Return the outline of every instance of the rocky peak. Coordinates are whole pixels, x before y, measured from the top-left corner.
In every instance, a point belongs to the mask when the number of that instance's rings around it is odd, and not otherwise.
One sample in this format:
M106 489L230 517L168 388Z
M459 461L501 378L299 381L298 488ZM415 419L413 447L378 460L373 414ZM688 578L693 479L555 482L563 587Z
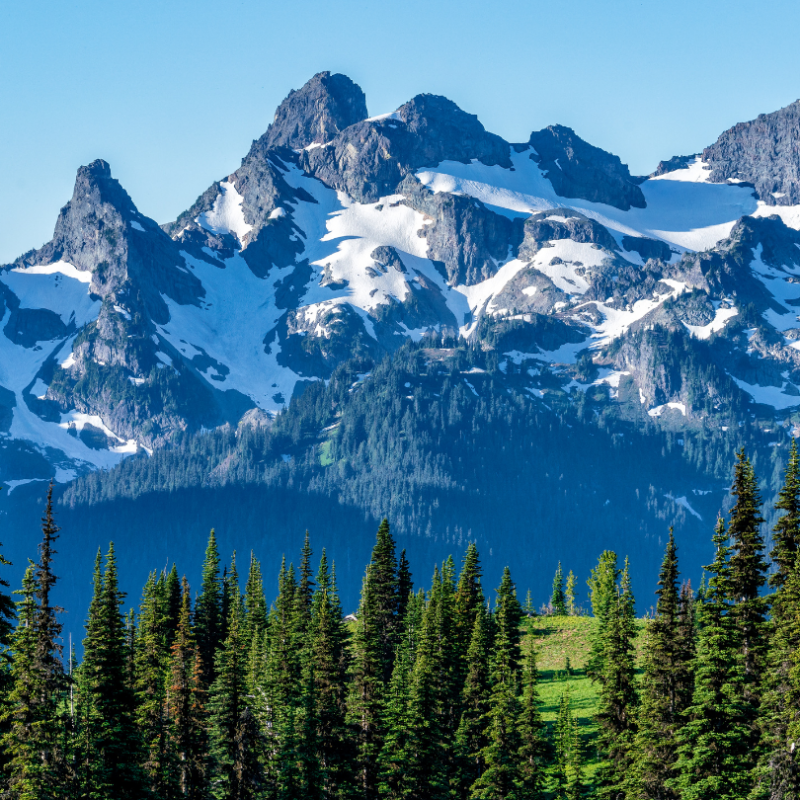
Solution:
M361 88L345 75L322 72L314 76L299 90L292 90L278 108L273 122L258 143L261 149L269 149L282 146L296 149L303 148L313 143L323 144L333 139L338 133L368 116L365 96Z
M800 150L797 145L800 140L800 99L784 108L772 113L759 115L755 120L737 124L722 134L715 144L703 150L703 160L712 168L709 177L710 182L724 182L730 179L751 183L755 186L758 197L768 205L792 205L800 203Z
M555 125L531 134L529 144L535 149L537 156L533 157L544 171L559 196L585 199L593 202L604 203L628 211L631 207L644 208L646 203L643 193L625 165L615 156L582 140L572 129L559 125Z

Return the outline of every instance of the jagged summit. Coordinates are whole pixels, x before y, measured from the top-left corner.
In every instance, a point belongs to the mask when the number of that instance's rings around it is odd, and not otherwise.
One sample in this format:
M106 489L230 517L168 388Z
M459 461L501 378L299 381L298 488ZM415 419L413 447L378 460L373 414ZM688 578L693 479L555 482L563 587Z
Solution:
M274 120L258 143L260 149L269 149L278 147L303 148L312 144L323 144L328 142L344 129L368 117L365 95L361 88L348 77L342 74L333 74L327 71L316 74L300 90L292 90L276 111Z

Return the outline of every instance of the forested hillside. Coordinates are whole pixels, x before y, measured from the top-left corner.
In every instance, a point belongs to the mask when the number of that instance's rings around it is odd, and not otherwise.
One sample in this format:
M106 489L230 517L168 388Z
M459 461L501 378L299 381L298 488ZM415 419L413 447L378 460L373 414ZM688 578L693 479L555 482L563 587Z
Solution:
M278 594L268 603L263 565L254 552L223 565L215 533L207 541L200 584L193 588L175 565L151 571L137 603L120 591L121 568L113 544L94 559L94 586L79 655L65 643L61 612L52 601L59 579L59 532L50 486L39 545L12 602L7 581L0 593L0 636L3 646L0 750L9 797L178 798L362 798L483 800L609 798L792 798L800 789L795 751L800 689L800 460L793 443L768 549L762 534L762 503L754 468L742 450L736 457L730 513L715 524L711 561L699 586L681 578L676 540L669 530L657 582L636 604L630 560L605 549L587 576L557 566L551 588L536 584L522 601L525 576L513 565L488 575L475 542L466 544L459 568L451 555L433 567L430 582L395 540L387 520L382 521L363 579L357 614L345 615L340 597L340 571L324 549L316 559L307 533L297 564L272 563L278 574Z

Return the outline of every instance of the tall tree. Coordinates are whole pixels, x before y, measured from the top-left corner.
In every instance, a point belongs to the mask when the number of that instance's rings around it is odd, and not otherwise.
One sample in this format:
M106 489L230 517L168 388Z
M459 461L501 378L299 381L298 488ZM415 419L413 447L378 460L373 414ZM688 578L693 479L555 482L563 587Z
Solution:
M59 537L53 514L53 485L51 481L48 491L38 560L26 574L20 617L24 630L19 634L20 663L15 665L13 686L9 700L8 712L11 722L11 729L5 740L10 745L9 784L14 797L56 797L64 793L67 771L63 733L66 722L60 710L66 683L61 657L62 649L60 640L62 628L57 616L61 610L52 604L51 593L58 579L53 571L53 560L57 552L54 546Z
M215 531L211 529L203 565L201 590L195 604L194 629L202 667L202 676L205 687L210 686L215 676L215 654L222 641L223 623L223 589L220 579L220 559L216 541Z
M583 763L581 741L577 721L572 713L569 687L561 693L555 728L555 749L554 792L558 800L580 800L584 795Z
M482 570L479 554L476 546L473 541L468 546L463 562L458 581L455 598L455 644L459 661L458 667L462 683L466 674L468 653L475 626L476 619L479 614L483 614L486 601L483 593L482 582Z
M407 558L405 549L402 549L398 563L398 629L401 629L406 613L410 596L413 591L413 581L410 569L410 564Z
M598 565L592 569L590 577L587 582L593 614L596 620L590 638L590 653L587 660L586 672L593 681L602 681L605 668L606 628L612 607L617 603L617 583L620 573L617 564L617 555L612 551L604 551L599 558Z
M564 584L564 576L561 563L559 560L556 572L554 576L550 604L553 615L563 616L567 613L566 598Z
M677 791L668 784L676 778L677 733L683 723L683 713L691 702L692 672L691 664L694 657L694 627L690 618L687 625L685 602L680 598L677 548L671 527L658 581L656 615L646 626L644 652L644 672L641 683L641 698L637 720L638 728L634 748L634 759L627 781L628 800L678 800Z
M631 751L636 730L636 710L638 702L634 661L635 615L628 560L626 559L621 578L621 585L616 602L611 605L605 627L605 649L603 655L604 670L600 686L600 704L597 719L599 725L598 750L601 760L598 776L598 796L615 800L624 797L624 787L631 761Z
M677 734L678 745L677 778L672 785L683 800L739 800L747 796L750 786L751 757L753 741L751 716L743 701L744 667L742 651L742 636L734 619L729 599L732 593L730 583L730 546L724 523L720 518L714 536L716 555L713 564L705 568L710 576L707 591L699 613L702 617L695 663L695 685L692 703L685 712L686 722Z
M545 789L547 764L549 753L545 727L541 714L541 702L538 692L538 674L535 645L532 633L530 631L523 645L522 692L521 706L517 725L521 742L519 751L520 769L520 797L524 800L536 800L541 797Z
M112 543L105 560L105 568L101 576L98 560L95 573L95 592L86 626L82 682L86 747L82 753L85 796L95 799L113 797L122 800L140 800L146 793L143 776L140 767L141 742L134 719L135 700L128 676L124 617L121 610L125 594L119 590L116 556Z
M503 662L507 664L515 681L519 676L521 658L520 645L522 633L520 628L523 617L522 607L516 595L516 588L511 576L510 569L505 566L500 586L497 590L496 608L493 616L495 631L494 647L507 649Z
M571 570L567 576L565 593L566 603L566 610L568 615L573 616L577 615L577 599L578 595L577 588L577 579Z

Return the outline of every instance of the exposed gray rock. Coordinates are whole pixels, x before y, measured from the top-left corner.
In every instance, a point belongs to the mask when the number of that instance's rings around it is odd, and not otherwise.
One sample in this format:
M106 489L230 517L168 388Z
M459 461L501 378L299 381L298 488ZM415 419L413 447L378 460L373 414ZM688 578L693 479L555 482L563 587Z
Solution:
M406 273L405 267L395 248L387 246L380 246L373 250L370 256L375 262L377 266L381 267L384 272L390 267L401 273Z
M791 205L800 203L800 100L780 110L769 114L759 115L756 120L737 124L721 135L716 143L703 151L703 158L711 167L710 182L723 182L733 179L750 183L755 186L758 197L769 205Z
M494 275L500 265L514 255L522 238L522 226L519 220L513 220L489 210L484 204L474 198L441 192L435 193L426 188L415 178L409 174L397 190L404 195L406 204L433 220L432 224L425 225L417 234L427 239L429 258L444 263L448 282L452 285L474 285Z
M555 240L570 239L577 242L595 244L611 252L618 249L615 241L607 229L595 221L571 209L557 208L534 214L524 221L523 238L519 248L519 259L530 260L548 243Z
M529 144L537 151L531 157L545 173L559 196L585 199L593 202L604 203L625 210L635 207L645 208L646 202L641 190L619 158L587 143L567 127L556 125L531 134Z
M322 72L314 76L299 90L292 90L276 111L274 120L258 144L262 151L281 146L299 149L314 143L326 143L347 127L367 118L366 98L361 88L345 75Z
M669 261L672 256L672 251L668 244L662 241L642 237L626 236L622 237L622 246L626 251L638 253L644 261L651 259L659 259L665 261Z
M344 130L326 146L303 151L298 160L304 170L332 188L343 191L360 202L375 202L382 196L392 194L405 176L421 168L435 166L445 160L467 162L474 158L488 165L511 166L508 143L498 136L487 132L475 116L465 112L446 98L433 95L418 95L387 118L360 122Z
M696 159L701 154L694 154L686 156L675 156L668 160L659 162L657 169L648 177L657 177L671 172L688 168Z

